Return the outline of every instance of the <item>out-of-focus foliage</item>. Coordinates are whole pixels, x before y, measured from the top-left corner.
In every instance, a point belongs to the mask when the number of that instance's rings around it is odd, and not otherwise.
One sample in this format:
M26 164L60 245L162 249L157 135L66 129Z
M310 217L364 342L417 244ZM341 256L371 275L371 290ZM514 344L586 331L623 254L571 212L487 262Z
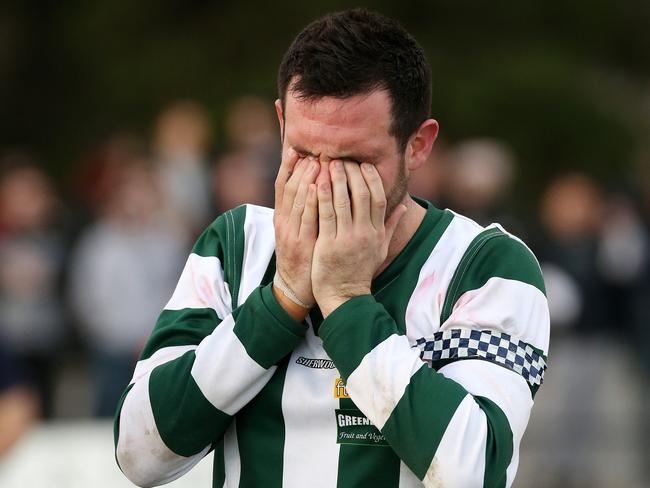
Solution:
M58 175L83 151L110 132L127 129L143 133L161 106L169 100L188 95L206 105L216 121L220 121L229 101L246 92L275 97L275 74L282 54L297 32L309 21L323 13L351 6L343 1L298 2L175 0L102 0L61 2L28 0L5 0L0 6L0 146L32 149ZM604 180L624 176L647 150L643 135L647 131L650 67L650 3L644 0L541 2L449 0L421 0L406 2L378 0L361 3L401 20L425 48L434 70L433 114L441 121L443 137L451 142L470 136L492 136L506 141L515 149L519 164L519 196L527 199L538 192L545 181L560 170L582 169Z

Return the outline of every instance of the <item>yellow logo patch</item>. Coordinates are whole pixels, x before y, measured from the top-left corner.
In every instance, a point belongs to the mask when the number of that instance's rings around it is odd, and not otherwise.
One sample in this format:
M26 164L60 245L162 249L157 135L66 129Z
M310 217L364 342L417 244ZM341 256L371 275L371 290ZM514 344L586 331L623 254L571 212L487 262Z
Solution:
M336 378L334 386L334 397L339 399L342 398L350 398L347 392L345 383L342 378Z

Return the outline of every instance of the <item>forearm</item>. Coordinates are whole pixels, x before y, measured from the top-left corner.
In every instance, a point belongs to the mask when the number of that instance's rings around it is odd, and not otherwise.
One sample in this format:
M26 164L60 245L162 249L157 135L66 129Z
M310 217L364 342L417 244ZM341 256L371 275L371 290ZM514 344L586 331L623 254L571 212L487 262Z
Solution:
M459 382L427 366L419 357L419 350L411 348L407 337L399 334L395 322L381 305L368 295L350 300L333 312L321 326L320 333L326 350L345 379L348 393L357 406L382 433L395 452L426 485L435 486L434 480L441 480L447 486L494 486L506 481L506 471L518 443L514 442L508 419L496 403L480 394L473 395ZM487 363L492 379L502 380L501 374L517 376L502 368ZM524 419L525 426L530 405L526 403ZM524 381L523 392L527 394Z
M244 304L223 320L216 329L196 346L179 346L166 358L162 350L147 360L150 364L136 370L137 379L126 396L119 419L119 437L117 441L117 456L121 469L137 484L158 483L176 478L191 468L223 435L233 416L261 390L274 373L276 363L293 349L305 332L304 326L292 320L282 309L273 296L270 286L254 291Z

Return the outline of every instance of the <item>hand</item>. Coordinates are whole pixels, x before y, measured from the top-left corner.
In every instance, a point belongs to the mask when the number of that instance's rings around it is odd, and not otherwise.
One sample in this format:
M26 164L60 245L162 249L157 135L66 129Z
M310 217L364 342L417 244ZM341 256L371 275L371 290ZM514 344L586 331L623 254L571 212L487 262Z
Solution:
M283 159L275 184L275 201L274 224L276 244L276 270L284 282L301 302L308 304L314 303L311 282L311 265L313 252L318 230L317 195L315 181L321 167L317 161L300 157L293 149L289 149L287 156ZM287 298L281 291L274 287L274 294L285 310L296 320L302 320L308 311Z
M314 251L312 274L313 293L324 317L350 298L370 293L373 276L386 259L389 245L398 222L406 211L405 205L399 205L389 218L385 221L386 199L382 182L376 168L370 163L358 163L337 161L330 162L331 185L327 182L321 182L318 187L319 232ZM350 188L351 200L348 192Z

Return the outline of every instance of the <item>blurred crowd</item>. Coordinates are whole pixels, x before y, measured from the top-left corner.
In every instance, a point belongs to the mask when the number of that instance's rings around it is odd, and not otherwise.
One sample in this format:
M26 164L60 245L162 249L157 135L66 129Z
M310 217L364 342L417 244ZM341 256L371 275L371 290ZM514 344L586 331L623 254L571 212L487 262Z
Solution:
M154 122L148 141L127 133L112 134L75 163L68 178L55 182L27 152L0 152L0 456L25 426L38 419L86 416L112 417L121 392L130 379L139 351L173 289L193 240L220 213L243 202L272 206L272 184L279 162L279 135L272 102L250 95L234 102L226 114L226 140L217 147L212 122L205 108L193 101L177 101L162 110ZM649 223L650 191L638 183L642 177L599 183L587 174L570 171L549 181L532 211L518 206L517 178L527 167L504 142L485 138L437 144L429 162L411 182L411 193L468 216L483 224L497 222L526 241L538 257L545 277L552 320L552 334L548 382L566 386L558 399L541 396L547 404L562 404L563 417L551 420L557 433L548 441L571 451L590 444L603 427L591 412L602 402L616 402L602 386L603 366L622 357L632 365L611 379L630 383L641 398L647 398L650 369L650 230ZM590 481L575 478L575 458L557 456L553 478L542 486L579 486ZM640 447L650 433L647 414L632 419Z

